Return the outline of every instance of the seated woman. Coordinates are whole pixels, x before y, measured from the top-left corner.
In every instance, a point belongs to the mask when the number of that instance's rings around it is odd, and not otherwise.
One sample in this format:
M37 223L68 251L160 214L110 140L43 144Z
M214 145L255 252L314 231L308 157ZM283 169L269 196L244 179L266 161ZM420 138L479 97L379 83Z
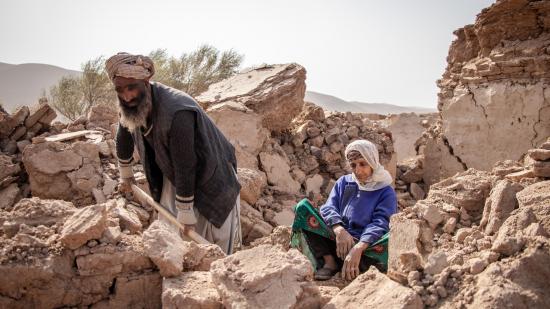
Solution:
M366 271L371 265L384 266L387 261L387 240L384 246L380 246L379 254L385 254L385 262L381 263L364 254L366 250L380 241L383 236L385 241L389 230L389 219L397 210L397 200L395 192L391 186L392 180L390 175L379 162L379 157L376 145L366 140L358 140L349 144L344 152L353 173L341 177L334 186L327 201L320 209L321 219L316 210L303 201L296 206L296 217L293 226L292 246L301 249L312 261L314 265L323 264L322 268L317 270L315 276L316 280L328 280L341 269L342 277L347 280L352 280L362 272Z

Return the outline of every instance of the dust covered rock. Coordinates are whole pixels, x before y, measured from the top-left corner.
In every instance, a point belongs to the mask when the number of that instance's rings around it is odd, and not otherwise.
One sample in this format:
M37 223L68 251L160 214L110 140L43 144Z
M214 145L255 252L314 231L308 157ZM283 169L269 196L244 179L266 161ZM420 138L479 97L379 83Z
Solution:
M243 200L241 200L241 223L242 235L244 243L247 244L255 239L263 237L269 235L273 229L273 228L269 223L265 222L263 216L261 212L251 206Z
M298 193L300 189L300 184L291 177L290 171L290 167L285 159L285 157L275 153L269 153L263 152L259 154L261 164L263 169L267 175L267 179L268 183L279 188L282 191L294 194Z
M290 246L290 242L292 230L290 226L278 226L273 229L272 233L267 236L254 240L251 244L251 246L258 246L264 244L275 245L281 247L283 250L288 251Z
M547 279L550 274L550 267L547 262L550 257L550 244L547 240L541 243L531 245L519 256L512 260L503 260L491 265L478 277L474 286L468 291L473 293L473 302L467 306L473 308L494 307L533 308L544 308L550 306L550 293L547 287Z
M98 146L92 143L82 142L76 142L70 145L58 142L43 142L45 143L33 144L26 147L23 156L23 162L28 173L33 196L44 198L48 198L61 199L75 201L81 199L83 203L91 204L92 199L92 188L98 188L102 182L102 168L100 164L99 151Z
M106 228L107 218L107 214L110 204L100 204L98 205L93 205L82 208L77 211L70 217L66 221L61 232L60 240L65 246L71 249L75 249L85 244L88 240L101 238L103 233Z
M210 86L208 90L197 97L197 101L205 107L228 101L234 101L242 104L262 117L262 125L270 131L280 131L285 129L293 118L298 115L301 109L305 92L305 69L297 64L281 64L279 65L267 65L241 72L230 78Z
M221 296L223 304L228 308L301 308L301 302L319 298L319 291L312 286L313 270L309 261L296 250L284 251L268 245L262 245L248 250L240 251L226 258L214 262L211 269L212 279Z
M380 308L384 307L391 308L423 308L423 303L420 297L411 289L396 283L374 268L359 276L349 285L340 291L337 295L332 298L330 302L323 307L324 309L337 308L365 308L369 307Z
M0 209L7 209L11 208L18 199L20 196L20 190L17 184L11 183L13 184L8 185L6 188L0 189Z
M504 221L517 206L516 193L524 189L521 185L505 180L499 182L492 188L490 196L486 201L482 219L480 223L480 227L485 227L485 232L487 235L491 235L498 231Z
M262 193L262 189L267 185L267 179L265 173L256 170L244 168L238 168L238 173L239 181L241 185L240 197L244 200L251 205L255 204L258 200Z
M518 193L519 208L513 211L509 217L504 222L496 235L492 248L493 251L509 256L514 254L521 250L527 243L530 237L542 236L547 238L550 234L550 219L548 215L550 212L550 181L543 181L527 187Z
M185 241L184 245L181 249L183 252L183 266L184 270L203 271L207 271L211 269L211 264L215 261L226 257L225 253L218 245L212 244L198 244L189 241Z
M96 104L91 107L87 117L86 129L94 129L98 127L108 130L110 130L112 125L118 123L118 112L116 107L103 104Z
M234 146L239 167L255 169L257 168L258 163L256 158L266 140L268 139L270 131L262 125L262 117L241 103L230 101L214 105L207 109L208 114L218 127Z
M483 209L485 200L490 193L491 183L491 179L489 173L474 170L474 168L453 177L448 178L431 186L429 196L429 198L440 199L449 204L451 204L469 211L478 211Z
M184 253L183 249L185 245L183 241L176 230L166 223L160 220L155 220L143 234L143 239L145 251L147 255L155 264L160 269L160 274L164 277L170 277L177 276L183 271L183 263Z
M17 175L21 170L20 164L12 162L15 161L9 156L0 153L0 188L5 187L17 179Z
M163 279L162 308L184 308L219 309L223 308L219 294L212 282L210 273L203 271L185 272L176 277Z

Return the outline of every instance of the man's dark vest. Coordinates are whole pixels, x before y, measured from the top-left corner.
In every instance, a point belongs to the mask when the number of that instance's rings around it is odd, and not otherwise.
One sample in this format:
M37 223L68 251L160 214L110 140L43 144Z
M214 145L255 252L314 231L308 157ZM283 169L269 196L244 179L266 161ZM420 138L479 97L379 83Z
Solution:
M152 196L156 201L160 200L163 182L161 176L165 176L175 185L175 176L169 146L169 133L171 128L173 117L178 111L187 110L195 113L195 150L197 157L197 167L194 200L194 205L203 216L218 228L223 224L233 208L240 189L235 173L237 169L237 165L234 148L199 105L187 94L159 83L151 82L153 102L151 135L152 139L152 145L144 141L142 133L132 132L133 137L140 156L142 160Z

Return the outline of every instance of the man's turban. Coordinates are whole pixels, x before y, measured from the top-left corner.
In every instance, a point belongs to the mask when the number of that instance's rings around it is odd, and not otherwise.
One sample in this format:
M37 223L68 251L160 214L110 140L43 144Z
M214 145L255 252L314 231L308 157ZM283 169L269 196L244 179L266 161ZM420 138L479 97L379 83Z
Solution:
M111 80L113 80L117 76L128 78L139 79L141 80L149 78L153 76L155 71L153 61L149 57L140 55L132 55L128 53L119 53L109 58L106 62L106 69Z

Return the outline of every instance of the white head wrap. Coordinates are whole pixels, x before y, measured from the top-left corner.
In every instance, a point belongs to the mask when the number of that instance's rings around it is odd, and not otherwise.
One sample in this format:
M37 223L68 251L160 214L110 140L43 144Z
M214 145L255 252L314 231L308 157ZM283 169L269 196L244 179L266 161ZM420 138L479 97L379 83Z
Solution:
M354 173L352 175L353 179L358 185L360 190L369 191L374 191L392 184L392 178L388 171L379 163L379 154L376 145L369 141L365 140L356 140L348 145L345 150L346 159L350 151L358 151L371 167L373 171L372 175L366 180L366 183L360 183Z

